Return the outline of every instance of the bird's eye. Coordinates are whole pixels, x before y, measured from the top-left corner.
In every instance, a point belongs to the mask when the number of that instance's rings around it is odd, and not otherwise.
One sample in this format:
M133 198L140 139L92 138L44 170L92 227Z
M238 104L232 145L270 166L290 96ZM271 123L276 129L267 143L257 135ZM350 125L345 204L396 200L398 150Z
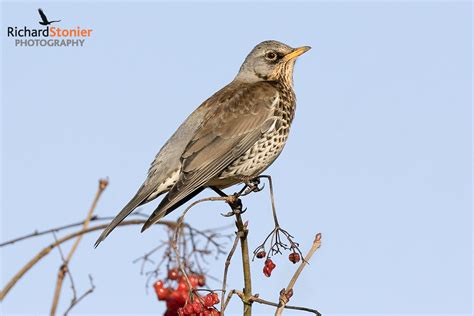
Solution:
M271 51L267 52L265 55L266 59L273 61L277 59L277 54L275 52Z

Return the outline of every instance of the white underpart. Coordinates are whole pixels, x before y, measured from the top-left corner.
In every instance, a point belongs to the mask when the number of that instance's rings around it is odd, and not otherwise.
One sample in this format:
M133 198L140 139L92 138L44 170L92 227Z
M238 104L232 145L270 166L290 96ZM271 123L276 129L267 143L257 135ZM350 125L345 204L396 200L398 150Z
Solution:
M148 200L151 200L155 198L160 194L164 192L166 192L170 190L178 180L180 171L178 168L177 170L173 171L162 183L158 185L157 189L148 197Z

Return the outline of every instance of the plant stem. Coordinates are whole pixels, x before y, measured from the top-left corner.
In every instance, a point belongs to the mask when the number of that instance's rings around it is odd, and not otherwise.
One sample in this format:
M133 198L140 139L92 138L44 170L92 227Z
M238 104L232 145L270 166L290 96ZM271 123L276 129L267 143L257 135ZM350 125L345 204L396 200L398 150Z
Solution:
M77 236L89 233L106 228L109 224L102 224L95 226L91 227L77 231L59 239L53 243L44 248L38 253L13 276L0 292L0 303L4 299L17 282L34 266L43 258L49 254L52 250L60 245L65 242L75 238ZM135 219L133 220L125 220L119 224L120 227L132 225L140 225L144 224L147 220L141 220ZM155 224L161 225L165 225L169 227L175 227L176 223L169 221L162 221Z
M244 278L244 290L243 288L244 296L243 300L244 308L243 316L250 316L252 309L252 302L249 300L252 296L251 280L250 263L247 237L248 231L246 224L243 223L241 215L239 211L235 212L236 220L236 224L238 231L240 235L240 240L242 256L242 262Z
M281 316L287 303L289 299L293 294L293 288L301 273L313 255L319 248L321 244L321 237L322 237L321 233L316 234L316 235L311 248L306 256L302 261L297 270L296 270L287 287L280 292L279 306L275 312L275 316Z
M83 235L78 235L68 254L63 263L60 267L58 273L56 285L53 298L53 302L51 308L50 315L52 316L56 315L57 308L59 301L65 276L68 272L69 268L68 266L79 244L82 239ZM86 230L89 226L90 222L99 200L102 194L106 188L108 184L108 180L104 179L99 179L99 186L94 198L93 202L89 210L86 218L81 229Z

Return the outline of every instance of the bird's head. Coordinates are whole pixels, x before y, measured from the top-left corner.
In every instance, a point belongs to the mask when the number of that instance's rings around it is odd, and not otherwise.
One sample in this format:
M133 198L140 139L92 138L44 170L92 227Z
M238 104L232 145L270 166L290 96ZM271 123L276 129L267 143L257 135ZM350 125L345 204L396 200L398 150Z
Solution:
M279 80L292 85L293 68L297 57L308 51L312 47L306 46L297 48L293 48L283 43L273 40L269 40L259 44L249 53L241 67L236 79L239 80L248 82L267 81L277 81Z

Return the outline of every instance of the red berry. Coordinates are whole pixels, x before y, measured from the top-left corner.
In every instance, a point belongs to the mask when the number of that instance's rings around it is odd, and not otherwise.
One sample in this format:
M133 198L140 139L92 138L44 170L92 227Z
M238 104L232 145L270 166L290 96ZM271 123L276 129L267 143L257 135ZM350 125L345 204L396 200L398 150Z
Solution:
M213 316L220 316L221 313L218 311L214 309L212 310L210 315Z
M177 291L182 292L186 292L188 291L188 287L187 285L184 281L184 280L178 283Z
M199 275L198 278L198 285L200 286L204 286L206 282L206 279L204 275Z
M183 305L188 301L190 300L190 293L187 291L183 292L178 292L180 295L181 300L179 301L181 301Z
M177 312L177 315L180 316L184 316L185 314L183 308L179 308Z
M264 266L263 271L263 272L266 277L270 277L271 275L272 270L267 266Z
M179 303L173 298L175 297L170 296L166 301L166 305L168 310L176 310L181 307Z
M168 309L170 310L174 310L176 315L177 310L184 305L184 301L181 297L179 292L174 291L173 290L166 300L166 304Z
M178 269L174 268L175 269L170 269L168 272L168 279L173 280L177 280L179 276L179 274Z
M156 291L161 288L163 288L164 284L162 280L160 280L156 281L153 285L153 286L155 290Z
M295 264L300 261L300 255L298 253L294 252L289 254L289 261L293 263L294 264Z
M203 309L203 307L201 303L197 300L192 303L192 307L195 313L200 313Z
M198 276L194 275L190 275L189 278L189 280L193 288L197 287L199 283L199 281Z
M170 293L169 289L167 288L159 288L156 292L159 301L160 300L166 300L168 297Z
M172 309L167 309L164 314L164 316L176 316L177 312L176 310Z
M212 307L214 304L214 299L212 293L207 294L204 298L204 306L207 307Z
M183 307L183 311L185 315L190 315L194 313L194 310L192 304L189 303L187 304Z
M269 267L272 271L276 266L276 263L275 265L271 259L267 259L265 262L265 266Z
M153 287L156 289L154 290L161 288L165 285L163 282L164 281L159 280L154 283L156 284L153 284Z
M212 293L213 302L213 306L214 305L220 302L219 297L217 293Z
M260 259L264 258L266 256L266 252L262 250L263 251L259 251L256 255L257 258Z

